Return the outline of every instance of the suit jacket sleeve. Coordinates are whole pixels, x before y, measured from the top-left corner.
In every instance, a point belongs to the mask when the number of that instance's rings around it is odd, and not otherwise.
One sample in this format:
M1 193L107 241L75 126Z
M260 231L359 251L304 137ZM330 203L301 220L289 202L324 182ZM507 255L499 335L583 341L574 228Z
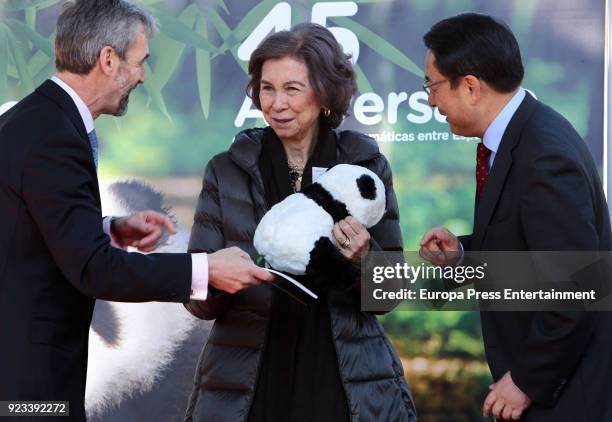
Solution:
M472 245L471 247L472 239L472 235L464 235L462 236L458 236L459 241L463 247L464 252L468 252L472 250Z
M520 216L529 249L537 251L572 250L598 251L599 244L595 221L594 185L581 164L571 155L559 148L555 150L548 150L534 154L525 192L521 197ZM537 312L523 344L525 358L519 360L511 370L513 380L532 400L547 405L554 405L561 389L580 360L587 346L594 327L594 314L580 311L565 311L561 312Z
M213 158L206 167L201 192L198 199L189 245L189 252L213 252L225 247L222 220L222 210L220 204L218 182ZM206 301L190 301L185 308L196 317L207 320L215 319L223 315L231 304L233 295L219 290L209 285L209 294Z
M105 300L133 302L148 301L165 301L188 302L191 284L191 257L186 254L149 254L129 253L110 246L109 237L103 232L98 187L87 142L67 131L50 135L33 146L24 161L22 188L23 200L56 264L69 282L84 295Z

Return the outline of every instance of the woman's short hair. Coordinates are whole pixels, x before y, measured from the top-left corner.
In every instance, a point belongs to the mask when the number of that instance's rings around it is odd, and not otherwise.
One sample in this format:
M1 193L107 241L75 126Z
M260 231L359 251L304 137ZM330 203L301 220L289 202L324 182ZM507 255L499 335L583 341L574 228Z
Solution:
M288 31L282 31L272 34L263 40L251 56L248 69L250 78L247 87L247 93L257 108L261 110L259 98L263 64L268 60L290 57L305 63L308 69L310 82L322 106L330 110L329 116L323 117L331 128L337 128L347 114L351 99L357 90L355 74L349 56L345 54L331 32L323 26L310 23L303 23Z
M435 58L435 65L442 75L449 79L452 87L456 87L458 78L465 75L473 75L484 81L496 91L502 93L511 92L519 86L524 76L524 71L519 46L510 29L502 22L486 15L474 13L464 13L443 20L435 24L424 36L424 42L426 46L433 54Z
M58 71L66 71L77 74L87 74L94 68L101 50L107 46L112 47L120 58L125 60L128 49L134 41L140 24L142 24L148 37L157 32L157 26L155 20L149 13L140 7L123 0L73 0L65 3L57 22L57 33L55 41L56 67Z

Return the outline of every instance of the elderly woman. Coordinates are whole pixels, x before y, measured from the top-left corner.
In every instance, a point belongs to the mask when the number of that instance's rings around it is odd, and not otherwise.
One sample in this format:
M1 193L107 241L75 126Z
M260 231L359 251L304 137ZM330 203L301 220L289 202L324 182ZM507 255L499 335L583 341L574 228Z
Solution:
M186 421L248 421L252 422L323 421L415 421L415 410L399 359L374 315L360 311L359 280L349 290L332 288L312 304L303 305L272 285L252 287L232 295L211 289L210 298L203 302L192 301L186 308L199 318L216 320L200 359L186 417ZM396 198L393 190L389 165L371 138L356 132L335 130L345 117L351 98L356 91L355 75L350 62L331 33L321 25L301 24L292 30L275 33L262 42L250 58L248 93L270 126L264 129L249 129L239 133L228 151L213 158L207 165L190 241L190 250L211 252L229 246L238 246L256 258L253 240L255 228L265 212L278 202L312 183L314 167L328 168L340 163L361 165L377 173L386 186L387 209L382 221L368 231L352 217L335 224L333 234L344 257L358 266L361 258L371 250L402 250Z

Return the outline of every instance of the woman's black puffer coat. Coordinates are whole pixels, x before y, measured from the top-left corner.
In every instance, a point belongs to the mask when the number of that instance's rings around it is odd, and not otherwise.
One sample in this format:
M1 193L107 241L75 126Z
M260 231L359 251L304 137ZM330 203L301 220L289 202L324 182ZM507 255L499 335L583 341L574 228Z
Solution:
M269 320L272 285L263 285L243 290L233 295L211 289L205 302L192 301L186 307L196 317L216 320L199 360L185 420L199 422L234 422L247 420L255 390ZM346 394L352 422L387 421L416 421L416 413L400 360L373 314L361 312L358 288L353 293L331 292L327 296L333 336L341 378ZM189 246L191 252L210 252L237 245L256 259L257 255L252 242L256 226L267 210L263 184L258 165L263 129L249 129L238 134L229 150L214 157L207 165L195 215ZM402 242L399 224L399 213L389 165L373 139L354 131L336 131L338 150L338 162L361 165L375 172L386 185L387 210L382 220L370 230L373 250L401 250Z

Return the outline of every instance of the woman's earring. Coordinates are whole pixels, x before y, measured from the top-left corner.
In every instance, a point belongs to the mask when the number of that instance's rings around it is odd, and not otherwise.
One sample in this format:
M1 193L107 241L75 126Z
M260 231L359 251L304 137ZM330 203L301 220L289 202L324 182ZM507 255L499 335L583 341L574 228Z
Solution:
M328 118L329 118L331 114L331 110L327 108L324 108L323 111L325 117Z

